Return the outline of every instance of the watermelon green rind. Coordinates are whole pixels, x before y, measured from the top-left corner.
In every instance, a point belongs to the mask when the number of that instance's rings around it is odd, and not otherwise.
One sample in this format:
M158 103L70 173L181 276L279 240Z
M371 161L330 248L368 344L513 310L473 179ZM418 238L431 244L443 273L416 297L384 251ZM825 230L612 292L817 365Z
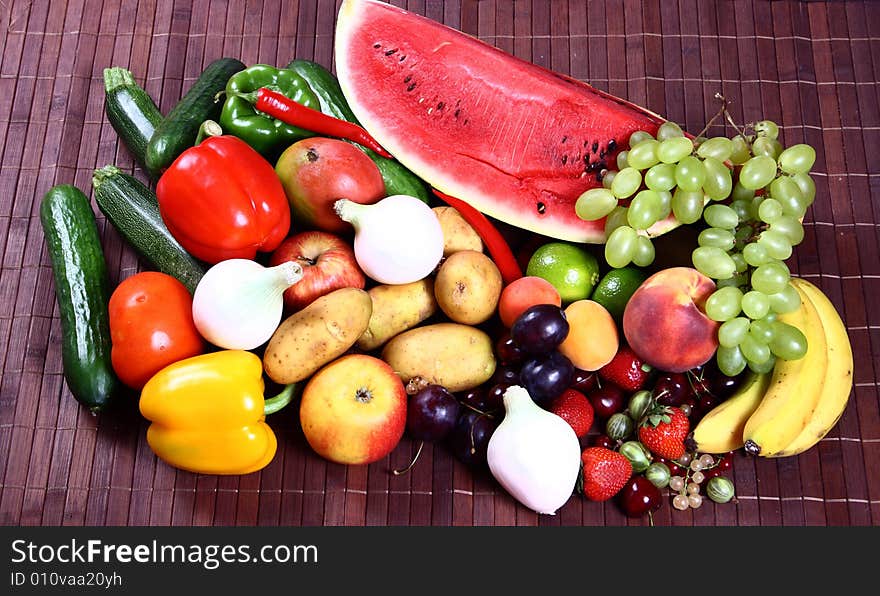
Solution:
M362 125L404 165L438 190L466 201L483 213L521 228L562 240L595 243L605 242L604 221L585 222L576 217L573 204L583 191L601 185L596 176L604 165L613 166L614 157L634 130L656 131L664 118L577 80L523 61L475 38L431 20L375 0L344 0L338 15L335 48L336 71L345 97ZM672 220L654 225L651 236L676 227Z

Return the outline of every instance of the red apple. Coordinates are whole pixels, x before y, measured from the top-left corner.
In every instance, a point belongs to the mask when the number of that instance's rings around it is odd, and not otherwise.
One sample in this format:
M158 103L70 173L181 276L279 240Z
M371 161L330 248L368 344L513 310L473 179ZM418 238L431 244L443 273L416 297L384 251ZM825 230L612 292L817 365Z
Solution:
M662 270L652 275L635 291L627 303L623 318L623 329L628 344L639 357L655 368L671 372L683 372L705 363L712 357L718 347L717 336L718 323L707 317L704 310L706 301L716 288L714 281L692 268L677 267Z
M284 303L287 308L295 311L300 310L318 298L335 290L348 287L363 289L367 280L358 265L351 245L341 238L329 233L318 231L306 231L287 238L270 256L270 265L274 266L291 260L302 266L303 278L284 292Z
M317 372L308 382L303 392L300 408L300 422L308 443L316 453L333 462L344 464L370 464L388 455L401 440L406 426L407 396L403 382L388 364L377 358L362 354L351 354L333 361Z

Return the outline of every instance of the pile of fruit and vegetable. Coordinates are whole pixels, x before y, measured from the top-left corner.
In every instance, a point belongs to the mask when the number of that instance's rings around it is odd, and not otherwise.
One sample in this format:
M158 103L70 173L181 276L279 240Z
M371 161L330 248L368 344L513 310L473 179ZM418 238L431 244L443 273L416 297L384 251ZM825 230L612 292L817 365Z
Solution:
M736 132L731 137L690 134L656 114L571 79L528 64L452 29L374 0L346 0L340 8L335 47L336 78L325 66L299 59L281 67L222 58L210 64L172 110L164 116L129 71L115 66L105 70L107 117L150 181L149 185L110 164L93 173L96 206L150 267L110 287L93 209L84 191L64 184L48 191L40 207L62 319L64 376L73 396L96 413L133 391L149 427L146 441L158 457L173 467L205 474L247 474L267 466L278 446L266 417L286 406L298 409L302 431L314 452L333 462L357 466L382 460L407 436L418 445L434 441L477 470L485 469L517 500L537 513L552 514L572 498L616 499L627 516L646 516L667 501L680 510L736 499L730 472L735 451L759 457L795 456L816 444L838 422L852 386L852 353L845 327L829 299L814 285L791 274L785 262L805 236L801 221L817 193L810 175L816 152L804 143L783 147L776 123L764 120L739 126L721 103L718 115Z

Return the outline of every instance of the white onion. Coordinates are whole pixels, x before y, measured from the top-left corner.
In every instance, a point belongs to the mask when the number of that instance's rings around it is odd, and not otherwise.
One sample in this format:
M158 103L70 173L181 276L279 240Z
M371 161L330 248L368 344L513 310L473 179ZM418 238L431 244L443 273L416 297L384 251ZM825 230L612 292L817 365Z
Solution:
M505 409L504 419L491 436L488 446L487 457L490 470L498 482L515 498L525 506L539 513L551 515L569 499L573 492L580 469L581 459L580 443L572 427L560 417L539 407L531 398L527 390L519 386L512 386L505 391L503 398Z
M362 270L371 278L381 283L398 285L418 281L428 276L436 267L442 257L444 244L442 228L436 215L428 205L417 198L406 195L392 195L372 204L361 204L345 199L338 200L334 205L336 213L355 228L354 250L356 259Z
M221 348L229 349L252 350L268 341L279 325L283 314L283 292L303 277L302 267L291 260L274 267L267 268L254 261L245 259L230 259L213 265L200 280L193 297L193 318L197 329L207 341Z

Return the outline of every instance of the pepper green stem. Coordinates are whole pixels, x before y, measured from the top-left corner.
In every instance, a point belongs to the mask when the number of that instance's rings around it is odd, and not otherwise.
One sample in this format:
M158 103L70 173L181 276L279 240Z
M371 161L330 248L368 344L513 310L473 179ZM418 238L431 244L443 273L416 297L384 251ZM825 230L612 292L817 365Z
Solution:
M296 384L292 383L285 386L285 387L280 393L273 397L265 399L264 408L264 415L268 416L279 411L289 404L292 400Z
M199 128L195 144L198 145L208 137L221 136L223 133L221 126L216 122L210 119L204 121Z

